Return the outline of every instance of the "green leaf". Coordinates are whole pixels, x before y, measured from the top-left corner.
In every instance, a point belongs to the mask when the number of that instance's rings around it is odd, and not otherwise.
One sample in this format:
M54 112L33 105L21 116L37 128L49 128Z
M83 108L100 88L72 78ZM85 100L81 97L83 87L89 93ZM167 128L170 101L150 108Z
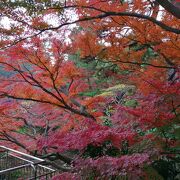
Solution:
M94 96L99 94L100 92L100 90L99 89L95 89L97 90L86 92L80 92L79 95L82 96L94 97Z
M132 99L131 100L127 100L124 105L130 107L135 107L139 104L138 103L136 100Z

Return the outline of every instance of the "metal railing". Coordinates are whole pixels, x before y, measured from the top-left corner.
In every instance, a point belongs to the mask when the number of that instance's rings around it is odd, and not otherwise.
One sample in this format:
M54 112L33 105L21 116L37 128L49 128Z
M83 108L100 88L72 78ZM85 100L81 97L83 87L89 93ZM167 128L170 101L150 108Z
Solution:
M41 164L45 162L46 161L41 159L24 153L8 148L4 146L0 146L0 180L47 180L51 179L51 177L55 175L55 170Z

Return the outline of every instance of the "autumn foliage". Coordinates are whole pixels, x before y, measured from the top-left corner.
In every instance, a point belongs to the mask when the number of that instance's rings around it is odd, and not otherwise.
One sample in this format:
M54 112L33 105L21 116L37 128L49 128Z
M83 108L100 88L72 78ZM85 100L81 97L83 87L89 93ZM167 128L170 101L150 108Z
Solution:
M0 30L1 38L0 45L1 49L0 62L0 144L5 144L11 147L19 149L40 157L44 157L50 160L55 156L54 160L61 160L66 165L62 166L57 161L55 167L60 170L59 174L53 178L54 180L65 179L116 179L120 178L135 179L150 179L154 177L158 179L176 178L180 169L177 167L179 148L179 118L180 86L179 75L180 71L179 64L179 26L178 1L167 2L173 5L168 7L161 1L144 1L140 0L132 1L103 1L95 0L89 1L83 0L81 1L65 1L64 3L35 1L11 2L4 1L0 7L3 16ZM4 25L3 18L8 19L9 28Z

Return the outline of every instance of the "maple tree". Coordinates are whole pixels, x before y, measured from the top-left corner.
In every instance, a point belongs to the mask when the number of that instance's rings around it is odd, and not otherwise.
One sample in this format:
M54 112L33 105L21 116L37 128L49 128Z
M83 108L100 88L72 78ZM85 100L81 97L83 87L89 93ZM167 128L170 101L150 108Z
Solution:
M15 148L19 147L33 154L49 159L59 159L66 163L66 167L55 163L51 163L57 168L64 172L52 179L71 179L90 178L113 179L124 177L131 179L140 178L149 179L155 176L160 179L173 178L177 176L179 169L174 167L178 163L179 143L179 98L180 93L179 70L179 6L179 1L144 1L140 0L132 1L103 1L95 0L89 1L84 0L80 1L3 1L0 7L2 14L2 19L8 20L9 27L3 25L0 31L1 35L0 76L0 120L0 137L1 143L8 142ZM54 19L54 23L46 19L49 18Z

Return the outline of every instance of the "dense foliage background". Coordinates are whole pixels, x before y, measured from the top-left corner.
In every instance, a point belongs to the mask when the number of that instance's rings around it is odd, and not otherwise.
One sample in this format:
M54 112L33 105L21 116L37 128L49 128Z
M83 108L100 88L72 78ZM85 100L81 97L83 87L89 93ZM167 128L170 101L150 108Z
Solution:
M137 0L132 1L126 0L119 1L115 0L67 1L10 1L3 0L0 4L0 32L1 36L0 45L1 49L0 60L0 144L21 150L45 159L59 171L58 175L52 179L159 179L178 179L180 171L179 160L179 135L180 127L179 122L180 92L179 69L179 52L180 47L179 40L179 24L180 10L179 1L157 0L151 0L147 1Z

